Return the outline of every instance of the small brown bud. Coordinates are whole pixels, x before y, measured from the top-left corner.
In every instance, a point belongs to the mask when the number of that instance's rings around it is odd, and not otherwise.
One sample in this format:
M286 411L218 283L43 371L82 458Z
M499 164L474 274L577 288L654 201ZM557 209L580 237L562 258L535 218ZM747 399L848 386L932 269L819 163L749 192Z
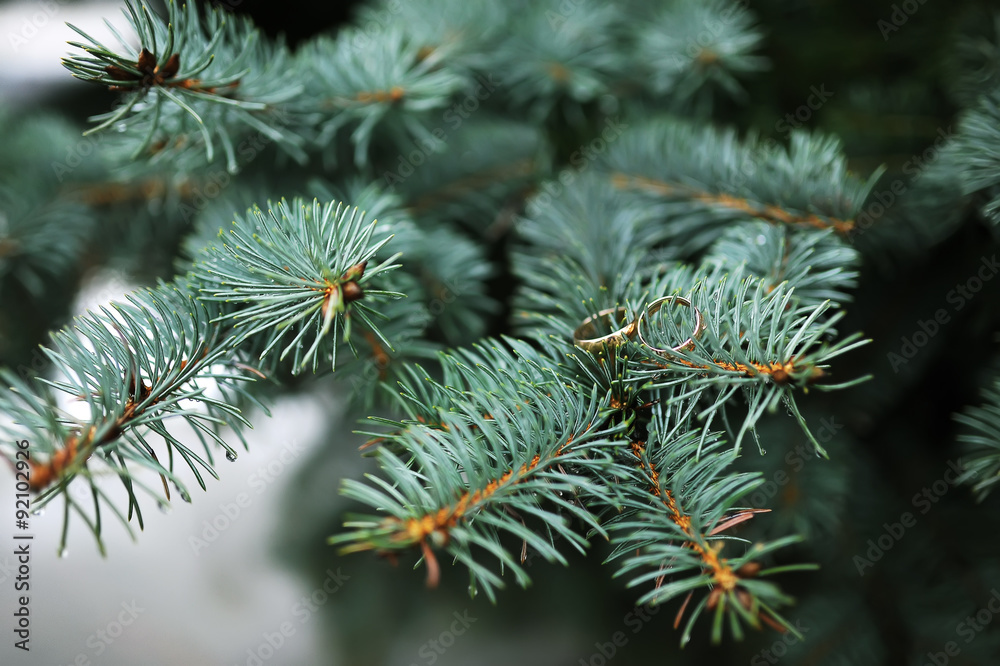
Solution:
M341 277L341 281L357 281L363 276L367 265L367 261L363 261L348 268Z
M155 56L150 51L144 48L141 51L136 63L136 68L144 74L150 75L155 72L156 66Z
M359 284L353 281L354 280L343 283L342 288L343 298L345 303L349 303L361 299L363 296L363 291Z
M171 55L163 66L157 68L158 77L161 81L173 78L178 73L180 65L178 52Z
M114 65L107 65L105 68L105 72L116 80L119 81L132 81L136 79L135 75L125 70Z

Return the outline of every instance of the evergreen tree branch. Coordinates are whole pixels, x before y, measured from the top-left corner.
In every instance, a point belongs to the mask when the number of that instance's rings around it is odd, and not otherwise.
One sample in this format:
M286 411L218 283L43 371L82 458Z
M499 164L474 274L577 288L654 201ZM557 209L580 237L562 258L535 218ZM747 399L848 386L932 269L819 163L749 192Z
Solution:
M661 603L686 593L686 598L675 619L674 626L680 625L694 590L708 588L710 592L694 606L681 639L682 645L689 641L694 622L705 611L714 611L712 641L720 642L725 618L737 640L743 636L742 622L759 629L761 622L798 636L796 629L776 612L777 607L792 601L773 584L760 579L779 570L762 570L761 560L773 551L799 539L793 537L747 548L743 554L724 558L720 553L733 538L720 533L752 517L756 511L737 508L735 503L763 482L759 475L725 473L731 459L722 451L724 444L712 436L705 445L696 430L664 430L665 421L654 419L649 442L633 442L632 451L643 479L627 486L626 510L607 523L616 548L610 559L622 561L617 575L630 575L630 586L656 583L640 598L639 603ZM801 565L780 567L780 571L813 567Z
M375 454L388 481L372 478L373 485L344 481L344 494L390 514L388 518L357 518L345 524L353 530L330 538L331 543L344 544L343 551L375 550L386 554L419 546L428 569L428 584L436 584L439 572L434 549L441 549L470 568L473 592L480 587L491 601L503 583L496 573L476 560L472 547L494 554L503 568L511 568L519 585L525 586L530 578L500 540L503 532L523 540L550 561L566 562L554 544L557 535L582 552L587 540L566 522L565 512L604 532L589 512L570 498L582 492L609 500L615 491L586 474L609 463L610 448L622 426L603 426L604 403L595 391L586 396L565 385L559 375L545 368L543 359L522 344L516 357L506 351L510 365L466 365L463 358L443 357L443 364L464 380L456 386L426 379L431 391L452 398L436 410L433 422L416 420L398 423ZM541 522L545 537L526 527L521 515ZM534 380L533 374L548 377L542 384ZM413 400L414 405L427 405L423 400Z
M615 186L649 200L666 202L662 212L670 222L671 239L693 252L717 238L720 229L735 219L756 218L774 224L831 229L845 235L853 229L854 219L882 171L877 171L865 183L848 174L846 162L838 139L793 131L787 148L751 135L741 142L733 132L693 126L679 120L656 119L639 123L611 146L601 164Z
M330 331L335 339L343 327L345 340L349 338L352 313L383 343L392 348L373 320L379 313L361 299L398 298L404 294L362 287L395 267L395 256L369 268L368 263L389 240L371 241L377 222L363 224L363 213L339 203L305 205L301 200L282 201L275 205L269 203L266 215L259 207L248 210L245 216L236 218L228 234L221 234L219 243L206 247L192 273L200 282L206 299L243 306L221 315L219 320L232 320L237 334L232 344L241 344L252 336L263 334L261 359L278 346L289 332L294 334L278 356L282 360L291 353L295 372L301 371L311 360L313 371L318 369L320 344ZM307 349L304 340L311 330L315 336ZM333 369L337 362L336 344L331 353Z
M23 380L5 369L3 376L10 389L0 393L0 408L13 419L5 439L27 439L30 444L32 490L40 493L34 505L42 507L61 494L69 507L85 515L66 488L79 475L90 485L94 499L93 520L87 519L103 553L99 499L114 507L114 503L96 486L94 464L106 466L122 482L128 494L128 522L139 507L131 465L147 468L163 478L165 498L156 497L159 504L169 500L168 479L186 502L191 498L175 467L175 456L184 463L204 490L203 472L217 478L213 465L213 450L217 445L234 461L238 453L219 436L218 427L250 425L233 405L240 382L251 381L225 343L225 331L212 318L213 313L182 283L139 292L76 320L73 328L53 334L52 349L43 349L56 371L56 379ZM175 428L168 428L165 421L174 417L185 423L203 444L204 458L186 445ZM165 468L148 439L156 434L165 446L168 464ZM210 386L221 391L221 398L211 396ZM80 410L66 401L83 403ZM60 547L65 547L66 525Z
M193 4L178 5L174 0L169 0L167 20L155 15L135 0L126 0L124 13L132 31L139 37L139 49L108 23L119 44L112 49L71 25L87 42L70 42L86 54L67 57L62 61L75 77L125 93L120 107L92 119L97 123L87 134L117 126L133 128L126 138L132 144L131 160L145 154L177 157L192 145L204 152L206 162L214 161L217 142L221 145L229 171L237 171L234 147L251 131L262 131L296 159L305 160L302 133L288 115L304 84L288 76L292 59L284 44L270 42L246 19L229 16L219 8L202 12Z
M955 415L955 419L964 427L958 439L963 445L966 455L963 459L964 472L960 478L960 482L970 485L978 500L983 501L1000 481L1000 380L994 380L991 386L982 390L983 404L976 406L969 406L963 413Z

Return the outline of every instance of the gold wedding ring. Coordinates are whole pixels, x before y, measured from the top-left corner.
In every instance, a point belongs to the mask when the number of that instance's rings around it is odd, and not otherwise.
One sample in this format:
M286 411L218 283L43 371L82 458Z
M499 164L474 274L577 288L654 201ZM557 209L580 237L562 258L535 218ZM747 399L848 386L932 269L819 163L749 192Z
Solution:
M664 357L671 357L671 352L686 351L694 348L694 340L700 337L706 326L700 311L694 307L689 299L679 296L666 296L657 299L648 305L636 319L611 333L596 338L598 322L605 321L612 326L623 324L627 320L628 312L624 307L608 308L586 318L576 329L573 334L573 340L575 345L589 352L598 353L605 349L614 350L617 346L638 335L640 342L653 352ZM695 325L691 336L679 345L666 349L653 346L644 337L642 327L646 317L657 313L667 301L691 308L695 314Z
M600 337L593 337L598 331L596 324L600 321L608 321L612 326L619 325L627 319L628 311L623 306L602 310L584 320L576 329L573 334L574 344L579 347L589 352L596 353L600 352L605 348L612 350L627 339L631 338L635 335L637 324L637 319L611 333Z
M705 329L706 325L699 310L686 298L678 296L665 296L654 301L646 307L635 323L635 329L640 341L653 352L665 357L671 357L671 352L686 351L694 349L694 340L698 338ZM677 346L666 349L655 347L648 342L643 335L642 325L647 315L652 315L659 311L666 302L673 302L691 308L695 314L695 323L694 330L689 338Z

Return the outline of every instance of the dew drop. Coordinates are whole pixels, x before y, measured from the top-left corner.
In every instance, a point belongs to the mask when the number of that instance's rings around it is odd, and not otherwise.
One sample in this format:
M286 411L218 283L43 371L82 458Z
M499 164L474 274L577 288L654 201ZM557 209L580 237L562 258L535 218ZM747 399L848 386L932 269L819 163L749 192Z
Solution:
M40 517L44 515L45 514L45 510L44 508L40 508L33 511L32 510L32 515Z
M184 502L188 503L192 502L190 496L186 491L178 489L178 492L181 498Z
M61 546L58 551L58 557L60 558L64 558L68 556L68 548L64 546Z
M757 245L763 245L765 244L767 240L765 236L763 234L759 234L756 238L755 240Z
M232 462L236 461L238 457L236 453L233 451L227 451L226 454L226 458L231 462Z
M158 502L158 509L165 515L170 514L171 508L169 504L165 502Z
M123 133L127 130L127 126L125 122L119 122L114 125L114 129L116 132Z

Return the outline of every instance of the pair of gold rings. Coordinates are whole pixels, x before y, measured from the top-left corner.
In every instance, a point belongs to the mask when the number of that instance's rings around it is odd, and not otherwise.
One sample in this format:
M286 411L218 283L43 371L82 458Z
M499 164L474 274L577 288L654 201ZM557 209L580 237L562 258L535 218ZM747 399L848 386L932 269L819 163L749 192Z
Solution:
M647 306L637 318L627 323L628 311L623 306L602 310L584 320L573 333L574 344L587 351L597 353L605 349L612 350L626 341L638 336L640 342L653 352L662 356L670 356L671 352L686 351L694 348L694 342L701 334L706 326L699 310L686 298L678 296L665 296L655 300ZM688 307L694 311L695 317L694 329L689 337L677 346L666 348L659 348L650 344L643 335L643 324L647 317L657 313L666 302ZM603 336L593 337L597 330L597 324L602 321L608 322L611 326L622 326L618 330Z

